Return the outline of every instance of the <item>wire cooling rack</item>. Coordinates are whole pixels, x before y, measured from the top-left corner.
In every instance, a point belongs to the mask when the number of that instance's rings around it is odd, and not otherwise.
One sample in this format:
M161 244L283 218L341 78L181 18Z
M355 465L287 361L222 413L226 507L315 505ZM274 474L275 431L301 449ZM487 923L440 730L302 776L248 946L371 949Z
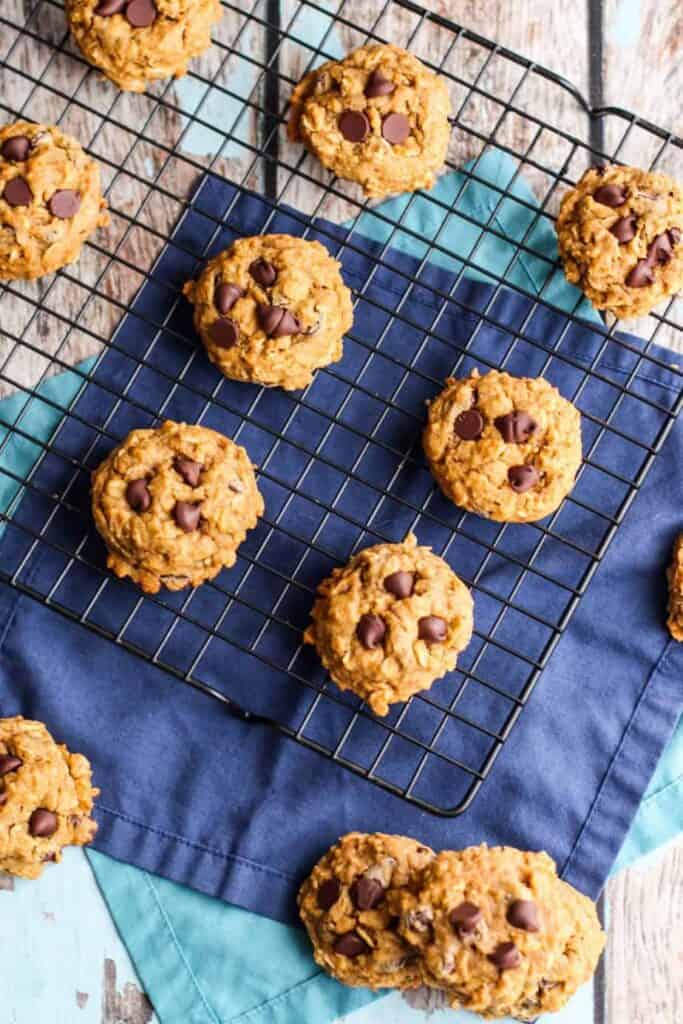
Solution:
M579 360L565 341L577 326L580 297L553 339L538 339L535 317L552 309L557 266L534 247L537 228L551 223L560 197L589 164L611 159L681 174L683 141L632 114L613 108L591 109L578 90L557 75L407 0L327 5L306 0L227 3L212 46L181 83L159 83L142 96L122 95L90 69L69 41L60 4L45 0L29 8L11 4L0 15L3 28L2 101L5 121L21 116L58 124L77 135L102 166L113 223L89 242L79 263L37 283L3 283L0 295L0 389L16 403L1 414L0 469L5 486L4 529L23 538L20 558L0 570L3 581L212 696L248 723L265 724L434 814L455 815L465 809L487 776L668 433L683 401L682 374L655 344L681 343L681 322L673 302L635 325L641 344L603 323L591 325L598 343L588 360ZM195 338L174 326L182 301L176 290L159 320L139 301L133 314L141 339L132 356L119 321L148 287L168 288L159 254L169 241L183 251L182 230L204 193L192 191L205 170L226 175L235 185L235 201L217 217L203 207L207 231L200 257L212 249L247 187L265 196L264 231L272 225L279 203L297 207L303 234L315 215L346 224L331 246L340 256L358 246L369 206L352 187L332 177L285 137L287 99L304 71L361 43L390 37L444 75L453 96L454 130L448 168L462 171L456 195L419 194L441 220L450 215L470 183L482 183L482 162L494 149L516 159L518 169L483 216L460 214L476 236L468 254L454 265L439 233L427 244L377 336L367 340L361 314L379 308L371 274L356 289L356 323L345 344L353 359L321 371L306 393L288 395L222 381L206 363ZM195 592L149 598L109 576L88 515L87 478L103 453L121 438L121 408L132 409L140 426L163 419L180 393L193 400L197 421L208 422L217 410L231 417L233 438L246 444L258 436L259 483L267 498L266 516L240 551L236 567ZM486 327L501 328L508 340L497 366L512 367L521 348L541 354L540 373L572 368L572 398L583 411L585 460L575 491L554 517L525 527L484 522L447 505L427 476L418 445L424 402L442 384L421 355L439 348L447 375L483 361L476 342ZM474 590L476 635L455 673L380 720L326 679L315 658L300 642L318 581L365 544L399 539L408 526L429 539ZM373 256L377 269L391 265L390 246L414 234L414 195L382 211L383 239ZM126 354L128 371L103 392L107 414L88 420L80 403L110 354ZM391 346L393 334L416 330L407 298L417 284L431 292L433 312L412 354ZM677 383L660 402L638 387L641 372L668 372ZM512 326L497 319L506 286L526 296L525 315ZM509 244L509 263L503 275L487 267L483 232ZM526 227L511 247L499 213L511 199L527 214ZM484 272L491 287L484 307L468 308L461 284ZM514 272L528 255L545 268L541 284L530 290ZM646 437L634 436L627 423L640 406L656 416L656 428ZM139 383L149 370L166 381L167 397L156 407ZM72 451L63 423L69 415L90 430L88 443ZM602 362L608 348L624 354L629 367L617 384ZM183 357L172 373L155 360L165 336ZM446 289L421 273L433 260L454 272ZM67 400L50 389L51 378L75 364ZM453 309L469 327L453 341L440 326ZM342 463L328 455L330 437L348 436L350 457ZM218 679L203 672L208 653L218 649L227 669ZM284 446L297 453L296 472L286 476L279 467ZM59 568L46 582L35 567L47 551ZM538 202L533 204L516 189L520 173L532 182ZM345 499L357 487L368 514L351 513ZM585 525L578 538L563 526L567 509ZM20 512L29 497L42 511L38 525ZM106 612L126 594L125 613L114 623ZM598 409L590 403L596 382L609 394ZM239 665L250 677L250 688L231 685ZM625 449L631 469L602 456ZM17 471L16 450L24 452L23 470Z

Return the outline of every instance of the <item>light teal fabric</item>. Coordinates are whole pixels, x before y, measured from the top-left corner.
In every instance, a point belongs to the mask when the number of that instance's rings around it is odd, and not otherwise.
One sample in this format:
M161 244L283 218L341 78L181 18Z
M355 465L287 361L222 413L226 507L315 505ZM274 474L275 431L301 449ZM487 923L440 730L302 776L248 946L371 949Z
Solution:
M100 887L162 1024L324 1024L377 998L370 992L343 988L315 969L304 933L205 896L91 851L89 857ZM428 251L424 238L434 239L440 248L429 257L453 272L468 260L467 274L488 281L503 278L525 292L543 295L562 309L574 309L579 300L581 314L590 319L596 315L546 259L555 255L555 239L551 223L534 212L535 199L513 160L493 150L473 165L476 183L456 172L443 177L430 195L437 203L424 196L396 198L361 216L357 230L420 258ZM679 724L646 794L617 862L620 868L675 836L683 827L683 724ZM40 389L41 398L19 394L0 403L0 429L15 423L32 437L47 439L59 422L59 412L50 402L64 408L77 392L82 380L73 372L48 380ZM14 476L25 476L41 452L37 445L14 433L0 454L0 467L14 475L0 474L0 504L5 510L20 489ZM586 1024L585 998L574 1014L567 1010L566 1024ZM402 217L403 231L393 234L382 213L392 220ZM492 212L494 231L482 231ZM471 1016L452 1014L449 1020L472 1020ZM529 249L517 256L515 242ZM521 202L501 194L505 188Z

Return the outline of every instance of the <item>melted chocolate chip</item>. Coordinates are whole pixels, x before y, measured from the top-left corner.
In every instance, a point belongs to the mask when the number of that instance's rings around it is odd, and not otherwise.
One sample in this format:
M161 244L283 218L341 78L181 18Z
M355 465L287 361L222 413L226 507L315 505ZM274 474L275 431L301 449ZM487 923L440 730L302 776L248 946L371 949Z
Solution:
M270 262L262 258L259 258L251 263L249 267L249 271L253 279L264 288L271 287L277 279L278 273L276 267Z
M381 131L384 139L392 145L398 145L404 142L411 135L411 129L409 120L406 115L399 113L392 113L383 118Z
M652 267L647 259L640 259L627 275L625 282L628 287L639 288L652 284L654 280L654 275Z
M356 635L361 644L367 649L371 650L377 648L381 643L386 633L386 626L382 618L371 613L367 613L362 616L357 625L356 630Z
M235 346L239 339L239 329L236 323L231 319L226 317L222 317L215 320L210 326L208 332L211 339L218 347L228 349Z
M612 208L616 208L626 202L628 193L625 188L617 184L606 184L598 188L593 195L593 199L598 203Z
M497 417L494 422L503 439L507 443L523 444L528 442L537 429L537 423L526 411L516 410L502 416Z
M647 251L647 261L651 266L656 265L663 265L667 263L671 260L673 253L673 245L668 231L667 230L654 238Z
M198 528L201 512L201 505L181 501L177 501L173 511L173 516L177 525L183 532L188 533L192 532Z
M637 217L632 213L618 219L609 230L621 245L626 244L634 238L636 233Z
M389 95L394 92L396 86L392 81L382 74L381 70L377 69L372 72L367 81L365 89L365 95L369 98L374 98Z
M520 899L512 902L509 907L506 914L506 918L509 924L516 928L530 932L538 932L541 928L538 907L534 901Z
M513 466L508 469L508 478L511 488L518 493L523 493L531 489L540 480L540 475L534 466L526 464Z
M366 114L361 111L346 110L340 116L338 122L338 129L346 140L355 143L362 142L366 138L370 131L370 124Z
M157 10L153 0L132 0L128 4L125 11L125 17L133 28L142 28L147 27L154 23L157 17Z
M73 217L79 210L81 203L80 193L75 190L66 189L56 191L51 197L47 204L49 210L52 215L60 219L67 219Z
M131 509L137 512L145 512L150 508L152 500L145 478L139 478L128 483L126 490L126 500Z
M18 176L11 179L5 186L3 193L3 198L9 206L16 207L27 206L33 201L33 194L26 180L22 177Z
M93 13L102 17L108 17L120 12L124 9L128 0L102 0Z
M478 439L482 434L484 427L484 420L481 414L475 409L470 409L459 414L456 418L454 424L454 431L461 440L468 441L472 441Z
M11 162L22 162L27 159L30 149L30 141L28 137L23 135L17 135L5 140L2 146L2 157Z
M429 643L438 642L442 642L447 638L448 632L448 624L443 618L432 615L423 617L418 620L418 637Z
M676 246L680 240L682 235L682 230L674 226L668 230L669 237L672 245Z
M221 283L215 288L214 300L214 304L221 315L226 316L240 297L244 296L244 290L238 285L231 283Z
M324 882L318 889L316 898L318 907L325 911L329 910L337 901L341 892L341 885L337 878L332 877Z
M468 901L464 901L450 911L448 916L449 924L460 934L469 934L475 931L477 927L483 919L483 914L479 907Z
M369 947L361 937L354 931L350 931L340 936L335 942L333 947L335 952L346 957L353 958L369 951Z
M23 762L21 758L13 755L0 755L0 777L16 770L22 766Z
M300 333L301 325L297 318L288 310L278 306L261 304L257 308L257 315L261 328L268 337L275 338Z
M410 597L413 593L415 581L415 573L406 571L398 571L385 577L384 582L384 587L386 591L390 593L398 599Z
M32 814L29 820L29 831L32 837L47 837L51 836L57 831L58 825L58 820L57 815L53 812L44 808L38 808Z
M369 910L380 904L384 898L385 894L385 888L380 882L374 879L361 876L352 885L350 891L351 898L356 908L362 911Z
M489 954L488 958L499 970L503 971L517 967L521 962L521 955L516 945L512 942L504 942L497 945L493 953Z
M187 485L195 489L198 486L203 468L202 464L198 462L182 456L177 456L174 461L174 467L176 471Z

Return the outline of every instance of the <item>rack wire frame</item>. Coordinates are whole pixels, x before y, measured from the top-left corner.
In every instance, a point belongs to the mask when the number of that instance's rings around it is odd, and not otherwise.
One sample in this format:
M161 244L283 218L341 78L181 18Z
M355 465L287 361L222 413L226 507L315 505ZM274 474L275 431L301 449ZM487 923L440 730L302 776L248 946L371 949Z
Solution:
M668 434L683 403L683 372L652 349L657 339L681 333L673 302L648 317L641 348L615 332L615 325L590 325L602 342L588 364L575 360L562 346L568 330L579 321L579 299L557 338L548 346L541 373L550 372L555 359L574 368L580 377L572 398L593 430L581 470L611 477L622 498L612 510L593 507L578 488L567 501L605 526L594 549L562 534L560 509L548 521L524 527L534 539L525 558L516 557L505 543L513 527L504 523L484 532L471 515L434 511L435 484L421 501L393 491L403 469L420 461L415 446L403 450L382 439L381 426L393 412L420 421L401 401L406 382L416 378L436 392L439 383L420 370L419 357L428 342L450 343L438 328L446 304L478 317L467 343L453 347L452 373L456 374L474 348L480 325L504 327L514 338L499 366L508 365L518 344L539 345L528 329L538 309L554 309L546 289L558 267L549 259L546 280L535 293L523 292L531 307L515 331L496 319L496 302L505 289L515 289L508 272L525 253L539 259L532 241L534 227L551 216L558 189L575 183L575 162L620 161L636 131L655 144L650 168L683 154L683 140L632 113L612 107L593 108L573 85L556 74L408 0L381 0L370 23L360 26L351 0L327 6L314 0L250 0L249 4L223 3L236 27L231 39L217 42L221 65L211 78L192 68L188 76L204 91L193 110L178 102L170 82L151 90L149 114L135 129L116 116L117 96L104 111L92 108L81 87L96 74L70 45L67 29L45 34L38 12L61 16L56 0L40 0L19 24L0 14L0 23L14 34L2 64L28 91L19 110L0 103L9 120L24 114L42 89L65 102L60 121L74 107L100 118L88 148L113 174L109 193L121 173L150 189L135 213L109 203L126 230L109 249L95 236L87 245L102 259L98 275L86 286L68 266L40 289L3 282L0 302L25 301L33 309L21 332L1 330L8 348L0 366L0 384L26 396L19 414L9 422L1 418L0 461L14 437L34 445L39 455L27 473L19 474L0 464L16 490L0 521L27 536L27 550L13 571L0 570L0 579L24 594L154 664L215 700L245 722L264 724L427 811L453 817L466 809L484 782ZM179 205L181 225L197 198L176 192L165 183L164 171L176 160L198 174L213 171L228 145L236 145L249 159L235 196L243 195L256 172L269 210L265 232L293 182L306 182L316 199L312 210L300 216L303 236L332 199L346 202L352 210L341 248L356 251L359 222L371 207L331 175L322 176L306 154L282 152L287 98L296 80L281 69L283 46L296 47L303 71L336 54L328 48L335 29L380 42L383 18L398 8L409 21L404 46L414 49L425 26L439 27L444 52L430 65L461 91L452 124L479 148L475 161L460 170L465 182L452 203L422 192L444 217L452 213L467 183L490 184L477 173L481 156L494 146L516 158L519 167L484 223L472 222L481 235L445 293L432 285L437 310L416 353L407 361L383 351L399 380L387 395L379 394L363 379L394 324L414 328L406 298L431 259L450 255L436 233L397 307L383 309L388 321L375 344L364 344L358 325L348 335L365 355L353 380L333 366L319 372L339 383L343 402L331 412L318 406L311 387L293 397L290 414L279 430L270 429L270 447L259 467L259 479L282 488L287 496L275 515L266 512L257 546L240 550L240 575L226 584L222 576L208 585L222 607L210 624L193 612L194 591L172 604L163 597L137 597L116 631L100 625L96 613L112 587L122 587L89 552L93 526L73 496L77 479L91 470L97 445L118 443L114 420L121 403L133 404L144 418L160 420L177 387L190 389L203 402L199 423L214 404L228 408L219 382L205 390L188 382L188 371L201 355L193 339L178 338L188 355L160 410L148 407L133 391L138 375L149 367L161 373L153 358L158 334L171 330L172 312L161 322L137 312L153 333L102 424L91 424L96 439L78 456L60 447L61 418L45 442L33 432L29 413L39 405L78 419L78 402L108 351L118 351L118 327L109 338L84 326L88 305L102 300L124 315L128 307L105 288L106 275L113 265L142 279L138 293L156 277L158 260L145 270L123 255L125 239L143 220L143 207L154 192ZM314 587L301 578L310 555L338 562L338 552L325 544L325 527L336 518L354 532L348 555L366 544L390 539L378 516L386 501L395 503L416 527L425 519L445 530L441 555L447 559L460 541L476 546L480 559L469 577L458 568L478 600L491 599L497 610L484 629L477 628L473 657L456 673L445 700L438 689L417 696L381 720L302 662L299 643L287 664L274 663L262 643L271 627L300 634L286 613L288 595L294 589L312 603ZM297 722L253 711L201 677L201 661L213 641L222 638L233 609L246 609L261 617L261 626L247 643L232 636L230 642L265 670L284 671L303 695ZM456 293L464 277L482 269L475 258L485 232L510 242L495 218L500 205L513 197L532 217L503 275L490 272L492 295L483 310L467 308ZM532 77L560 90L586 113L588 140L537 116L524 100L524 88ZM316 463L328 467L344 478L332 497L317 501L322 516L310 538L285 519ZM417 198L413 194L398 214L376 213L388 232L369 279L353 298L377 306L369 287L398 233L413 234L407 217ZM647 365L677 375L681 385L672 403L660 405L637 390L637 375ZM662 417L658 433L647 441L628 434L618 416L625 402L646 403ZM640 452L637 469L630 478L600 462L601 442L608 435ZM62 555L63 569L45 593L31 584L26 568L43 547ZM565 596L555 616L531 610L522 598L529 581L554 587ZM68 576L82 569L97 581L85 608L75 609L59 599ZM543 647L531 655L504 638L507 619L545 629ZM349 468L325 456L326 439L342 425L361 445ZM175 631L183 623L196 627L204 636L188 667L169 656ZM150 606L165 617L158 641L149 650L130 639L136 621ZM343 419L346 407L358 394L384 407L371 430L365 431ZM524 668L516 690L486 675L487 654L492 649ZM503 710L495 729L465 711L471 690L490 693ZM395 458L396 469L386 484L374 484L362 471L363 456L375 448ZM617 345L632 356L631 370L619 387L603 372L600 361L608 345ZM124 131L134 139L125 160L111 160L95 148L105 126ZM32 329L43 312L60 321L65 335L48 356L32 338ZM85 298L76 315L54 309L49 296L61 279L85 289ZM302 410L323 418L326 427L313 445L293 440L287 430ZM67 341L78 330L102 347L92 367L71 366ZM571 584L543 568L545 549L555 544L581 568ZM285 572L265 557L274 536L286 537L303 549L293 568ZM62 406L40 388L50 375L69 370L79 382L74 397ZM356 482L374 494L370 514L363 522L343 510L342 495ZM285 442L299 449L304 465L294 482L281 479L274 464L279 445ZM48 492L35 478L47 456L59 457L69 472L58 492ZM486 78L494 61L508 64L520 73L507 97L490 92ZM283 589L270 607L262 607L247 585L258 571L278 579ZM610 409L599 415L581 405L591 380L609 384L615 394ZM210 159L201 159L182 145L195 127L218 134L220 142ZM144 142L164 156L149 178L130 170L127 158ZM548 185L537 206L512 191L524 170L541 174ZM31 528L16 515L26 493L41 495L48 510L39 528ZM53 530L62 513L80 517L83 535L74 549L61 545ZM476 756L468 758L440 742L453 725L477 735ZM10 368L21 352L45 357L39 380L26 385ZM234 439L259 419L265 389L256 389L244 409L229 408L240 418ZM26 43L50 47L47 63L39 75L27 71L17 54ZM243 95L221 74L234 57L254 71L251 87ZM231 126L218 129L206 109L212 89L234 108ZM556 168L534 154L540 139L548 135L566 144L566 154ZM482 132L466 118L472 97L495 107L492 127ZM156 116L166 111L185 120L179 136L168 143L156 133ZM83 72L76 89L62 89L51 73L65 59ZM525 147L506 143L501 129L509 117L520 118L529 130ZM514 583L505 594L493 589L486 572L495 560L510 569ZM465 44L483 53L479 69L468 79L460 72L459 50ZM370 760L353 755L355 733L371 727L376 740ZM326 28L313 43L302 34L301 12L323 19ZM317 721L336 714L334 741L315 739ZM423 785L436 761L448 783L440 794ZM398 747L411 772L399 780L386 769ZM429 730L411 728L411 712L416 707L429 711ZM163 245L174 242L176 231L159 231L146 219L143 227ZM259 120L259 138L247 140L240 125L254 114ZM254 54L247 36L258 29L263 49ZM224 222L215 217L207 252Z

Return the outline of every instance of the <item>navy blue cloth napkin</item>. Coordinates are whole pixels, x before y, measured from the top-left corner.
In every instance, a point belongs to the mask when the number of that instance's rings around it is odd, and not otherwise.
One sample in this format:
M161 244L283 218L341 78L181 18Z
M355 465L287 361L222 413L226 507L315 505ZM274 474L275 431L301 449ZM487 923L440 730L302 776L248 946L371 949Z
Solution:
M626 437L652 442L675 399L679 379L664 366L648 363L629 381L642 342L632 337L622 346L508 291L463 279L446 305L436 298L454 285L452 273L365 240L319 220L307 231L340 255L349 286L365 290L341 364L318 374L302 406L290 394L224 381L209 364L195 338L188 306L172 308L179 289L204 258L239 236L267 230L302 234L307 220L214 178L205 181L148 282L42 462L0 544L0 567L34 590L182 671L187 670L250 709L299 728L316 695L295 678L323 678L314 651L299 649L315 585L353 549L415 529L420 542L434 545L467 580L485 566L474 595L476 635L462 662L494 688L469 681L437 743L442 759L429 755L414 795L447 808L459 804L470 780L445 758L479 766L492 741L467 721L500 730L530 671L552 634L547 623L562 621L575 588L610 526L588 508L615 513L645 454ZM678 523L683 470L680 424L676 425L484 786L464 815L443 819L412 806L262 725L234 720L215 702L168 674L4 585L0 589L0 694L2 714L20 713L47 721L54 734L91 758L100 788L98 850L273 918L293 920L295 888L312 863L339 834L354 829L412 834L439 848L487 841L548 850L567 879L594 897L599 891L681 707L682 647L667 640L664 571ZM104 566L104 550L89 521L88 477L74 459L94 468L118 437L161 416L195 421L204 411L203 393L214 397L201 422L238 439L258 466L267 515L248 538L235 567L193 593L144 600L131 584L110 579L79 561L80 556ZM536 526L509 526L498 540L503 557L488 550L502 527L461 513L435 491L419 451L425 399L434 395L466 345L459 373L486 360L521 375L543 372L570 398L598 353L598 371L581 392L585 452L599 436L598 419L608 414L625 382L630 389L613 418L619 432L600 438L574 492L545 538ZM399 728L419 742L427 742L463 683L456 672L411 705ZM305 725L307 739L329 745L343 736L357 704L347 695L337 703L324 697ZM359 765L370 765L387 737L384 729L361 717L341 752ZM388 781L403 785L420 763L421 747L398 738L385 751L380 770ZM536 571L520 579L521 565L531 557ZM183 606L189 621L174 622L173 610ZM90 424L106 422L108 437L100 437ZM545 363L554 345L567 357ZM56 548L33 540L39 529ZM495 622L495 644L482 647ZM224 616L227 594L240 593ZM500 618L505 598L515 606ZM363 441L372 429L380 443ZM214 216L224 219L214 236ZM142 355L148 365L133 373Z

